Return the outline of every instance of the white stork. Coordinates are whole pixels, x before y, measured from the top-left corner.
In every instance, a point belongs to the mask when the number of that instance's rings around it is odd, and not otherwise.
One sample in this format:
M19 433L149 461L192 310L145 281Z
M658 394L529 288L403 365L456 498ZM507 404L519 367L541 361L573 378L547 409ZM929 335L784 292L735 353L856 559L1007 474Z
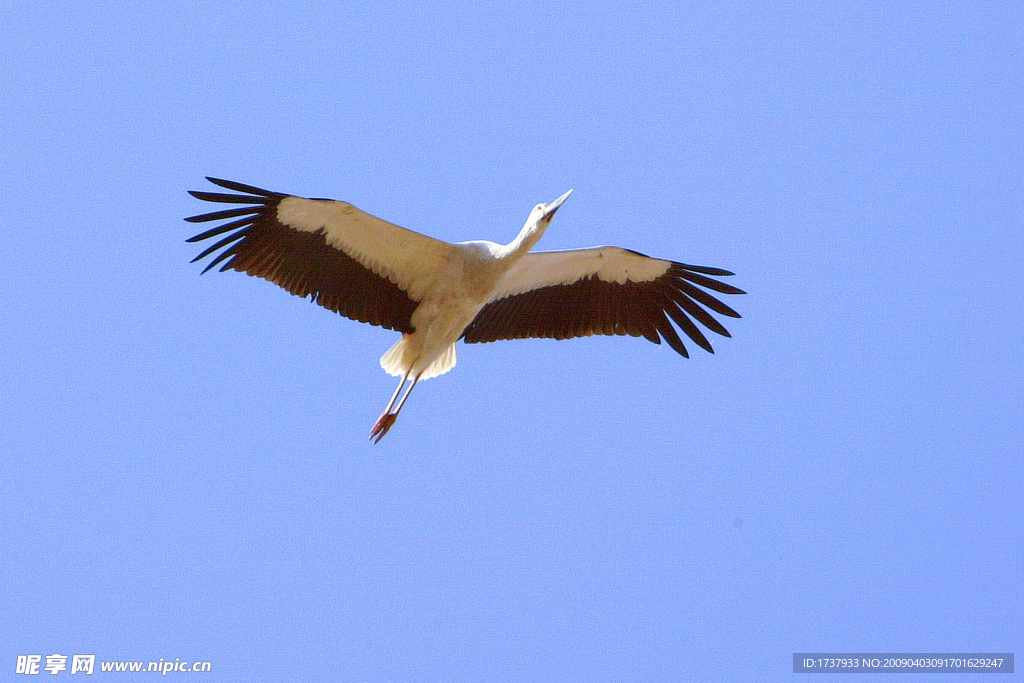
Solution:
M241 194L190 191L198 200L242 206L186 218L190 222L228 221L187 240L193 243L229 233L197 256L193 263L223 249L202 272L226 260L220 271L232 269L263 278L346 317L401 332L403 336L380 359L383 370L402 379L369 436L377 442L388 432L418 381L448 372L456 363L456 342L477 343L533 337L563 339L599 334L643 336L658 345L662 336L680 355L689 356L671 321L699 346L712 353L712 347L691 317L713 332L728 337L729 333L706 309L737 319L738 313L700 288L726 294L743 294L741 290L706 276L730 276L730 271L651 258L630 250L607 246L563 251L531 252L571 190L549 204L536 205L518 236L506 246L482 240L451 244L413 232L370 215L345 202L287 195L210 177L209 182ZM392 413L404 384L412 382Z

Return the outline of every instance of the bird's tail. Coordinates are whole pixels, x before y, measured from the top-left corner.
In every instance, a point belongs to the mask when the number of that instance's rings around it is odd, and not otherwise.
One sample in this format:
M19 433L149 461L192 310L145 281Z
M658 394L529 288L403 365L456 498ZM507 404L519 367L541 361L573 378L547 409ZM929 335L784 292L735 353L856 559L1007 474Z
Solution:
M405 357L409 351L408 343L409 335L404 335L380 358L380 365L387 373L393 376L404 376L412 367L416 359ZM441 375L448 372L456 365L457 357L455 344L452 344L419 374L419 379L427 379Z

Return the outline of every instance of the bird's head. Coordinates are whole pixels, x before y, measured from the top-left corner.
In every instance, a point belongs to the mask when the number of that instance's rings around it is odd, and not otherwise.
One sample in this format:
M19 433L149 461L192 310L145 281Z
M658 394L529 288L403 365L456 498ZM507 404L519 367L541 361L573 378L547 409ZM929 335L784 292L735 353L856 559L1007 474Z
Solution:
M534 207L518 237L511 243L504 248L508 255L525 254L536 244L543 235L549 225L554 214L565 200L570 196L573 190L570 190L550 204L539 204Z
M527 224L533 223L547 227L555 213L568 197L572 194L573 190L570 190L551 203L546 204L542 203L534 207L528 219Z

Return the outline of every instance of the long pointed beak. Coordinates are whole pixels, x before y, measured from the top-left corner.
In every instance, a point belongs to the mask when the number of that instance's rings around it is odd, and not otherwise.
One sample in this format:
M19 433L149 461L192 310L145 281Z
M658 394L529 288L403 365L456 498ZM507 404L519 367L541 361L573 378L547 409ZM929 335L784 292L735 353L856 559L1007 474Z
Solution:
M551 217L568 197L572 194L573 190L571 188L570 190L557 199L553 202L549 204L544 212L543 217L547 218Z

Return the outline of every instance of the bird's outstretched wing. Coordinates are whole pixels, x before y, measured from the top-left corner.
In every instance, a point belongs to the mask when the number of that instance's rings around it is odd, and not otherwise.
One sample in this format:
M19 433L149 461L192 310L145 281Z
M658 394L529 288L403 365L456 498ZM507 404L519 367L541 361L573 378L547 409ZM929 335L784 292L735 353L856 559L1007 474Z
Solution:
M190 222L228 221L187 240L194 243L229 233L197 256L193 263L219 251L203 272L224 262L221 271L233 269L269 280L293 293L352 319L403 332L412 332L411 316L422 297L453 252L453 246L381 220L345 202L303 198L272 192L230 181L208 178L210 182L239 194L191 191L192 196L205 201L242 206L186 218Z
M743 294L741 290L711 278L733 275L729 271L650 258L636 252L614 247L597 247L588 249L529 253L509 271L489 302L463 333L467 344L533 337L563 339L593 335L623 335L642 336L659 345L662 336L675 351L688 358L688 353L672 322L697 344L713 354L712 347L694 320L713 332L728 337L729 333L708 311L739 319L739 314L706 291L710 290L725 294Z

